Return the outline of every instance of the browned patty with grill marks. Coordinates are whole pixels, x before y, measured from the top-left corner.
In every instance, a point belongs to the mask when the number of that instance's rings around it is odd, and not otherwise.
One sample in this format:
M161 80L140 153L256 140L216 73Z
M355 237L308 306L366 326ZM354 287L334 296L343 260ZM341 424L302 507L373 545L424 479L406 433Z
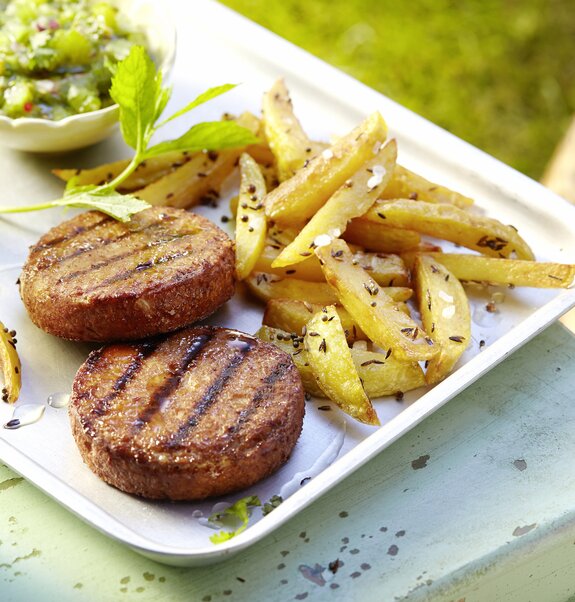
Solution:
M67 339L89 341L131 340L171 331L193 323L212 313L234 294L234 245L226 234L204 217L179 209L164 207L153 207L133 216L129 223L121 223L99 212L83 213L53 228L32 247L20 279L20 293L33 323L48 332Z
M104 481L126 492L154 499L190 500L225 494L248 487L277 470L289 457L301 431L304 413L304 391L300 376L290 356L272 345L240 332L216 327L194 327L139 343L114 344L92 352L76 375L69 410L73 434L84 461Z

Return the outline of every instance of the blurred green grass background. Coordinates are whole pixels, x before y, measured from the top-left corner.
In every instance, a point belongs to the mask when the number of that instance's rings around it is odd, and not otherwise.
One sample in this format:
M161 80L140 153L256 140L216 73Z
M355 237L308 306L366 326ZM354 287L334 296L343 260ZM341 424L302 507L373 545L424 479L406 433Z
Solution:
M349 0L342 2L331 0L222 0L224 4L343 70L370 86L532 177L538 179L575 111L575 0Z

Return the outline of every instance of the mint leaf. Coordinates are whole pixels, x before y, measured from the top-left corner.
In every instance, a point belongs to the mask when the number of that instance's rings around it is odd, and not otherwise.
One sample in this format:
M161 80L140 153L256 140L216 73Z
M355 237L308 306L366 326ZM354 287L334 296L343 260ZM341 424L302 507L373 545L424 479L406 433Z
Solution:
M15 207L0 207L0 213L22 213L58 207L74 207L100 211L122 222L129 221L132 215L150 207L148 203L130 195L122 195L111 189L103 187L97 188L86 186L79 192L71 192L67 194L63 198L41 204Z
M155 124L162 114L171 96L172 88L170 87L162 88L156 99L156 106L154 120ZM158 126L154 128L154 131L158 129Z
M216 150L244 146L256 143L260 141L250 130L239 125L233 121L220 121L216 122L205 122L194 125L182 136L174 140L162 142L148 149L145 154L146 158L172 151L185 151L192 152L204 150Z
M210 537L210 541L215 544L224 543L224 542L229 540L234 537L237 533L238 532L233 532L221 531L211 536Z
M112 190L96 190L98 189L79 192L67 195L62 199L53 202L55 206L68 206L100 211L120 221L125 222L129 221L132 215L150 207L150 204L131 195L118 193Z
M204 92L186 106L169 117L158 125L156 129L160 128L167 123L186 113L200 105L236 87L238 84L224 84L219 86L213 87Z
M122 134L126 143L136 150L143 150L151 137L159 106L164 107L167 101L164 97L161 86L162 80L161 73L156 71L155 65L145 50L142 46L133 46L127 58L119 63L112 79L110 95L119 106L120 112L120 123Z
M239 522L239 527L232 531L222 531L209 537L212 543L221 543L230 539L241 533L247 528L252 507L261 506L261 502L257 496L248 496L237 501L231 506L223 511L212 514L207 520L218 526L226 526L235 527Z

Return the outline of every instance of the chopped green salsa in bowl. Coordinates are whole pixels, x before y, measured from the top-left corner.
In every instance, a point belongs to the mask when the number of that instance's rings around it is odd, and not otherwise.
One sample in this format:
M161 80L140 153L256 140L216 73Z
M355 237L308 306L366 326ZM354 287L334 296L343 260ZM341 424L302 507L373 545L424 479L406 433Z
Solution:
M0 0L0 141L13 148L43 152L71 150L99 141L108 135L117 119L117 109L109 95L112 74L117 63L127 56L132 45L144 45L166 73L172 66L175 49L175 35L173 25L153 2L94 0Z

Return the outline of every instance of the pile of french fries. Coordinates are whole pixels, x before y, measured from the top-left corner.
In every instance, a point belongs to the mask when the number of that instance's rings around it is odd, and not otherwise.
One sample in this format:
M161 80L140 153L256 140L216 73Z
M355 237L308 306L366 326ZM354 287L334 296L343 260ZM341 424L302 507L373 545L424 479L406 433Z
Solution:
M224 179L239 164L241 189L231 204L235 227L237 277L253 295L267 303L258 336L279 346L292 356L309 395L329 398L351 417L370 425L380 424L371 399L389 395L402 396L404 392L440 381L450 373L471 341L471 317L465 283L539 287L570 287L575 276L575 265L535 262L533 252L515 228L475 212L472 199L423 178L397 163L397 141L387 139L387 124L377 111L331 145L309 139L297 118L284 82L279 79L263 97L263 119L244 113L237 121L259 135L262 144L214 153L168 154L140 166L124 188L154 205L192 207L205 198L215 198ZM98 183L112 179L124 164L115 162L92 170L56 170L56 175L66 180L76 176L78 184ZM465 253L447 253L424 237L448 241L472 251ZM419 318L411 314L413 302Z

